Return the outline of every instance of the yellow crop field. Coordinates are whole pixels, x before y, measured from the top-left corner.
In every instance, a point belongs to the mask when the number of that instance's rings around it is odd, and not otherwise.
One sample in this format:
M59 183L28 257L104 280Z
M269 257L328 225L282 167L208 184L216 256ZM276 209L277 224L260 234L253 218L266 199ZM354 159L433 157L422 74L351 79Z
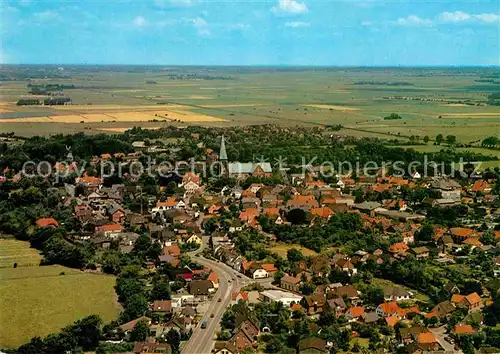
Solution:
M334 105L322 104L305 104L302 106L317 108L324 109L328 109L342 111L357 111L361 109L357 108L342 106Z

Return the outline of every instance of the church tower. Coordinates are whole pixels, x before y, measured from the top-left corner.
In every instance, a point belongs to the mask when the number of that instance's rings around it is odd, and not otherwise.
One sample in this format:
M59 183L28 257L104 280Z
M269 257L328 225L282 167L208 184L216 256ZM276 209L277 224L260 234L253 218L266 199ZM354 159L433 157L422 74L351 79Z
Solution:
M228 178L229 176L228 161L226 149L225 144L224 136L222 136L220 148L219 159L221 162L222 173L221 174L223 177Z

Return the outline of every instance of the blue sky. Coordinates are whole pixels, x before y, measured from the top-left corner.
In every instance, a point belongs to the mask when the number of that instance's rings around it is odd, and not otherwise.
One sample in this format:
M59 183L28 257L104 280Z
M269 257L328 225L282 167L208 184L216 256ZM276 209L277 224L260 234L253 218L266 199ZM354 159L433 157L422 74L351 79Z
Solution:
M481 65L500 65L500 6L498 1L400 0L334 0L140 0L74 0L62 1L20 0L14 1L0 0L2 25L1 63L108 64L211 65L331 65L344 66Z

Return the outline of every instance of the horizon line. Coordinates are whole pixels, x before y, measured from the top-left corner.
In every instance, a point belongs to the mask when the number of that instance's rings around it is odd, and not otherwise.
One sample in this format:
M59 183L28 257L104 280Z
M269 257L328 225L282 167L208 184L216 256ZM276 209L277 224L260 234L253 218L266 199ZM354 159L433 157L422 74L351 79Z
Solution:
M409 65L405 64L389 65L340 65L330 64L326 65L304 64L131 64L113 64L91 63L0 63L0 66L131 66L154 67L262 67L277 68L281 67L296 68L500 68L500 64L444 64L440 65L424 64L419 64Z

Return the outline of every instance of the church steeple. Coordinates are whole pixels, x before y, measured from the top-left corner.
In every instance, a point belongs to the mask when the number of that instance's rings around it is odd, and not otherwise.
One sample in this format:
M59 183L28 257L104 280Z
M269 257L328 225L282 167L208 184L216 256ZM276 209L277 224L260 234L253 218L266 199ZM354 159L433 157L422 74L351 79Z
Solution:
M228 159L225 144L224 136L222 136L220 148L219 159L220 160L222 164L221 169L221 174L223 177L228 178L229 176L229 172Z
M224 136L222 136L221 143L220 147L219 160L223 161L227 161L228 160L227 155L225 144Z

